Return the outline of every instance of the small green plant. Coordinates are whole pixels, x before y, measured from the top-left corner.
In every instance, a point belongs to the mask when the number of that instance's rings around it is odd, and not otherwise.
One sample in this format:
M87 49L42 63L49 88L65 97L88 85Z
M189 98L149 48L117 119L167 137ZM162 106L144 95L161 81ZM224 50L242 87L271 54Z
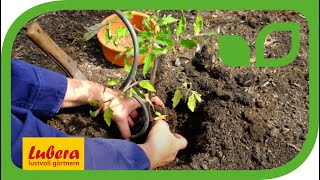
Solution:
M198 39L215 34L213 31L204 33L201 33L203 26L203 20L199 12L197 14L193 26L194 33L191 35L183 36L186 28L187 21L183 11L180 11L180 19L173 18L171 14L160 17L156 14L151 14L148 18L144 18L142 22L142 29L135 28L139 45L139 53L145 55L144 64L142 71L144 79L139 81L134 78L134 81L126 88L122 92L131 98L134 94L139 96L147 101L149 109L153 107L151 101L144 95L146 90L149 94L150 99L152 95L156 90L153 85L154 84L159 56L166 54L175 48L190 49L198 46ZM113 23L119 23L114 20L108 21L104 24L97 25L87 28L88 32L83 35L83 40L86 41L93 37L103 26L106 26L106 42L108 43L112 42L116 47L118 45L117 41L130 33L126 28L119 27L114 34L111 34L111 27ZM184 94L189 97L187 103L190 110L194 112L197 103L202 102L201 96L198 92L191 90L191 83L185 82L182 86L176 89L172 100L174 109L177 106ZM125 57L124 67L126 72L129 73L132 65L129 63L129 59L133 57L133 47L125 47L126 50L119 54L115 59L122 57ZM104 120L110 125L112 115L112 111L109 107L104 114ZM106 83L106 86L113 87L120 83L120 79L112 79ZM98 108L96 111L91 111L90 114L94 117L98 114L97 111L98 111L102 103L94 101L92 105ZM167 115L163 115L155 111L156 119L165 119ZM133 18L133 14L129 11L124 14L129 19ZM175 33L171 26L177 22L177 27ZM149 71L151 78L147 79ZM177 41L174 40L176 37Z
M172 105L174 109L177 105L178 105L180 101L183 97L183 94L188 97L188 99L187 104L189 109L190 109L193 113L196 107L197 102L200 103L203 101L200 94L196 91L192 90L192 83L186 82L184 82L181 87L177 88L175 91L174 96L172 99L173 104Z
M100 100L92 100L89 102L89 106L90 105L96 109L94 111L92 110L89 111L91 117L93 118L97 117L103 106L103 104L101 103L105 103L110 102L110 105L113 99L109 99L111 100L108 100L104 102L98 101ZM109 127L111 125L111 121L113 114L113 112L109 106L104 112L103 116L104 120Z
M159 112L155 112L156 118L155 116L154 120L165 120L167 116L168 115L164 115Z

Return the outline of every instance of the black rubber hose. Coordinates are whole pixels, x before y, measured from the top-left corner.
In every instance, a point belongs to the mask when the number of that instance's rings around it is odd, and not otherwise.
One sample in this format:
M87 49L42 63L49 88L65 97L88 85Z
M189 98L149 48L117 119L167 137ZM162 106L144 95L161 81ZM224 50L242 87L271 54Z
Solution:
M122 90L126 88L130 84L135 73L137 69L139 56L139 46L136 33L130 22L120 10L113 10L124 23L129 31L133 41L134 54L134 58L131 70L130 72L124 81L121 85L119 89ZM143 127L140 131L140 132L132 136L131 138L135 138L139 137L145 133L148 128L150 121L149 111L148 109L141 98L136 94L133 97L139 102L143 110L146 117L144 118L146 118L144 122Z
M143 135L147 130L149 126L150 120L149 111L148 109L141 98L137 95L134 95L134 97L141 105L141 106L143 109L145 116L145 118L143 126L139 133L136 134L131 136L132 139L137 138Z
M131 24L130 22L120 10L115 10L115 12L118 16L124 23L129 31L132 39L133 41L134 54L134 58L131 70L130 72L124 81L121 85L119 89L122 90L126 88L131 82L134 75L137 69L139 56L139 45L137 40L137 36L134 29Z

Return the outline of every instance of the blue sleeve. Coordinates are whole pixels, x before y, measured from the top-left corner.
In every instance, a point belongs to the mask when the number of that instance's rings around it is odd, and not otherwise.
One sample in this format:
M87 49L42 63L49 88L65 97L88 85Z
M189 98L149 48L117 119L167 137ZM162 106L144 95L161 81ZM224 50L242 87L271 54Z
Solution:
M141 169L139 170L145 169L145 170L150 168L150 162L144 151L136 144L129 141L123 140L113 139L93 138L91 139L86 137L85 142L85 170L94 169Z
M45 69L29 64L23 61L17 60L11 60L11 94L12 92L11 103L12 105L23 108L28 109L33 112L36 116L43 117L52 116L56 114L59 110L63 101L66 92L67 86L67 81L66 77L58 73Z
M38 117L43 116L51 116L58 112L65 95L67 84L66 77L54 72L31 65L22 61L12 60L11 83L11 154L14 164L21 168L22 166L22 137L68 137L70 136L42 122ZM85 138L85 169L149 169L150 165L149 160L143 150L136 144L128 141L97 138Z
M25 137L68 137L68 135L52 127L47 125L38 119L32 114L30 110L25 109L13 106L11 108L11 157L13 162L17 167L22 168L22 138Z

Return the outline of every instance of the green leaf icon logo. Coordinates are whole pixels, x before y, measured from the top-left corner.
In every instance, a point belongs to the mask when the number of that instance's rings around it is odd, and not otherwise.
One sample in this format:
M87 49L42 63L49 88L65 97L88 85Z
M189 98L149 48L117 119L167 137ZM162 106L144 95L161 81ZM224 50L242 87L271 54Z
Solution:
M228 35L219 35L218 40L219 47L218 49L219 55L224 64L227 65L234 67L246 67L250 66L250 50L249 46L247 42L242 36Z
M285 22L281 23L276 23L270 24L264 27L259 33L256 39L256 66L259 67L277 67L284 66L289 64L295 59L299 52L300 48L300 23L296 22ZM291 31L292 38L291 43L292 43L290 52L287 56L280 58L275 58L277 59L272 58L266 59L264 57L264 44L266 37L270 34L276 31Z

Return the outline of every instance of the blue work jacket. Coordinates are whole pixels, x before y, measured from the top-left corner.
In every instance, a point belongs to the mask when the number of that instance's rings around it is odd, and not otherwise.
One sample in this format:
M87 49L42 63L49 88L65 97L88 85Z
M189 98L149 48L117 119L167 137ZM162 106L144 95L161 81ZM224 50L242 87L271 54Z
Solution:
M32 65L20 60L12 60L11 63L11 155L13 163L20 168L22 167L22 137L70 137L69 135L44 123L41 118L54 116L59 111L65 95L67 87L67 78L64 76L55 72ZM89 138L85 138L85 169L150 169L150 162L144 151L136 144L128 141L117 139Z

